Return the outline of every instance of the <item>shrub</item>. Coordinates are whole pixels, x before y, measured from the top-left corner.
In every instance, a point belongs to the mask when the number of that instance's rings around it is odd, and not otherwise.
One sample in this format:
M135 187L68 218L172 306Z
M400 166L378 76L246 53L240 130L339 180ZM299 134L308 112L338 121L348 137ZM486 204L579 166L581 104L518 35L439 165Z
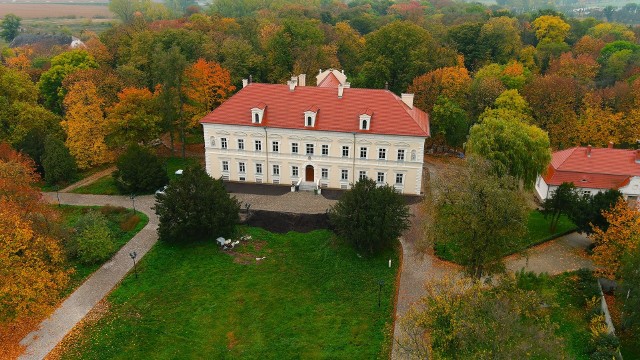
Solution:
M168 241L188 241L215 238L219 236L230 237L234 233L236 225L239 221L239 212L240 206L237 200L229 195L219 179L212 179L201 166L197 165L186 168L182 176L173 180L164 195L156 195L157 200L155 211L159 218L158 232L161 240Z
M137 145L132 145L127 150L117 161L117 169L113 175L116 187L123 193L128 194L137 194L152 193L157 189L168 183L168 177L160 159L148 149Z
M123 231L129 231L133 230L140 221L140 217L139 216L134 214L125 218L124 220L120 222L120 229Z
M75 226L76 234L73 238L70 244L70 252L72 256L76 258L83 264L92 264L105 261L110 258L115 250L115 246L112 235L105 217L100 213L96 211L89 211L78 219Z

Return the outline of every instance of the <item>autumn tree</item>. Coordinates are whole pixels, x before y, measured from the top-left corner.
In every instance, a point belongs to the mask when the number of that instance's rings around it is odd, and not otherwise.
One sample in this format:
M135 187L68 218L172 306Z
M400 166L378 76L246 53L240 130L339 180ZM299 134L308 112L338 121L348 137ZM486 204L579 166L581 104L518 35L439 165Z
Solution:
M33 168L33 162L12 150L7 144L0 144L0 261L3 265L0 271L0 321L10 321L19 317L42 313L57 301L60 293L66 286L69 274L64 267L64 254L59 239L55 237L51 231L51 223L55 222L55 216L41 198L39 191L33 187L38 178Z
M526 353L528 359L564 359L566 355L562 339L557 336L554 331L557 326L551 322L548 308L540 305L551 301L539 292L521 287L513 276L507 276L498 281L495 286L486 285L468 278L447 278L426 282L426 294L410 308L397 325L403 334L397 344L400 354L411 359L514 359Z
M489 58L496 63L506 63L510 60L515 58L522 46L522 42L516 19L504 16L490 18L481 28L479 36L477 40L480 45L488 49Z
M579 118L581 139L582 144L589 144L601 147L607 146L609 142L620 144L630 144L635 142L640 136L640 127L636 126L638 124L631 114L625 114L621 112L614 112L602 104L602 98L594 93L588 93L584 99L584 108Z
M557 16L545 15L535 19L532 24L536 32L536 36L539 42L543 42L560 43L564 41L568 34L570 27L570 25Z
M465 267L466 272L476 278L503 270L502 257L510 251L516 250L520 245L518 240L525 235L528 210L524 193L519 190L517 181L511 176L496 176L492 164L480 158L471 157L467 165L459 168L452 168L451 171L435 179L431 195L433 199L428 205L430 214L425 233L426 239L429 243L447 247L456 261Z
M142 142L145 144L158 137L160 132L161 115L158 114L158 110L157 95L151 93L148 89L130 88L124 88L118 95L118 102L112 107L107 110L108 142L116 146L121 147Z
M614 207L609 210L604 211L603 215L608 224L607 229L594 228L590 237L594 241L595 245L593 252L593 260L597 267L596 271L599 275L610 279L614 279L618 276L623 256L640 248L640 212L636 209L630 207L628 203L620 198Z
M230 73L216 62L209 62L203 59L200 59L185 69L185 94L188 100L186 106L186 112L192 115L191 122L186 125L190 128L199 126L199 120L205 115L213 110L231 95L235 88L231 83Z
M429 113L432 111L438 97L442 96L454 101L460 105L466 103L467 98L471 83L471 78L466 68L462 66L456 67L447 67L434 70L413 79L412 84L408 87L407 91L415 95L414 105Z
M547 74L555 74L562 77L572 78L586 85L592 85L600 69L600 64L591 55L582 54L575 56L568 52L562 54L558 59L551 60Z
M480 123L473 126L470 131L470 135L467 144L467 152L479 155L491 161L499 174L508 174L522 181L526 188L532 188L536 178L547 166L551 159L549 139L544 131L535 126L526 124L506 114L501 116L486 118Z
M111 154L105 143L105 137L107 134L107 129L102 110L101 105L102 100L98 96L94 83L81 81L74 84L70 89L64 99L64 105L66 114L64 119L61 124L67 134L66 145L75 159L79 169L85 169L106 163L111 160Z
M59 114L62 114L62 101L65 95L65 92L62 87L62 82L67 75L79 69L97 68L98 64L86 50L72 50L56 56L51 59L51 67L47 71L43 73L38 84L42 97L47 108Z

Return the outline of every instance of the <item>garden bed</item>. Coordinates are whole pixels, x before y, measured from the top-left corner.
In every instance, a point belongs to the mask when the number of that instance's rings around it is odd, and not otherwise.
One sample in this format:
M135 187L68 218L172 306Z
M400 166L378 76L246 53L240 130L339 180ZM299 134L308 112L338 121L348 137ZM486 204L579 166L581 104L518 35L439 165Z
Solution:
M522 251L526 249L543 243L575 231L576 227L564 214L560 218L556 230L552 233L549 231L550 227L550 218L545 219L544 214L537 210L530 212L527 226L528 232L527 236L521 239L515 239L516 245L515 250L506 249L501 256L507 256ZM455 249L452 244L444 242L437 242L433 245L437 256L445 260L458 263L454 255Z
M394 287L398 261L397 250L371 258L361 257L350 247L340 242L327 230L300 233L274 234L258 228L240 227L253 238L230 252L223 252L211 241L188 245L175 245L159 242L139 263L137 280L130 274L107 299L109 311L100 319L86 324L77 337L66 340L60 347L63 359L78 358L145 358L164 359L180 357L203 358L279 358L388 358L391 344L390 330L393 319ZM379 280L384 280L380 308L378 302ZM394 266L388 267L389 258Z

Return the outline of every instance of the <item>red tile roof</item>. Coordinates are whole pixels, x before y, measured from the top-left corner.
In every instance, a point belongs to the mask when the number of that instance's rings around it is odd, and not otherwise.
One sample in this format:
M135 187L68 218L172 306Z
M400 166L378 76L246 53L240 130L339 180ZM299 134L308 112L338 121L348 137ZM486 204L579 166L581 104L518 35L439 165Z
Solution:
M388 90L345 88L342 98L338 98L338 90L333 88L298 86L291 92L288 85L280 85L253 83L248 85L202 119L200 123L209 123L295 129L368 133L428 137L429 133L429 116L415 107L411 109L397 96ZM251 109L259 103L266 104L262 124L252 124ZM312 108L317 110L315 128L305 127L304 112ZM359 116L365 112L371 115L370 130L359 130Z
M564 182L573 182L576 187L605 189L618 188L626 185L632 176L640 176L640 163L636 162L637 151L631 150L604 148L591 148L591 156L587 156L588 147L574 147L566 150L555 152L546 173L543 177L546 183L552 185L559 185Z
M339 79L331 72L316 86L320 87L326 87L337 88L341 83Z

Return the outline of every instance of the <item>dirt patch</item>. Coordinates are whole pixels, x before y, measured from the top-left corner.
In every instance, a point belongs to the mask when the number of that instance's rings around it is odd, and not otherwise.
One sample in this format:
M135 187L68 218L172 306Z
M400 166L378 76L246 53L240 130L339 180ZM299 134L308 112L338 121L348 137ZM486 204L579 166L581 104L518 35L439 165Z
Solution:
M76 325L51 352L47 355L46 360L59 360L63 354L66 354L69 347L79 341L86 327L93 325L109 313L110 305L107 300L103 299L78 323Z
M302 214L283 212L268 211L262 210L251 210L249 215L244 223L251 226L259 227L275 233L286 233L290 231L305 232L321 229L325 229L330 228L327 214Z
M266 245L266 241L262 240L249 240L249 241L241 245L235 250L227 251L228 254L233 257L234 263L243 265L258 264L263 260L256 260L256 258L262 258L263 256L261 253L263 249ZM267 252L272 253L268 249Z
M235 336L234 332L229 332L226 334L227 342L227 346L228 350L232 350L238 343L239 342L237 338Z

